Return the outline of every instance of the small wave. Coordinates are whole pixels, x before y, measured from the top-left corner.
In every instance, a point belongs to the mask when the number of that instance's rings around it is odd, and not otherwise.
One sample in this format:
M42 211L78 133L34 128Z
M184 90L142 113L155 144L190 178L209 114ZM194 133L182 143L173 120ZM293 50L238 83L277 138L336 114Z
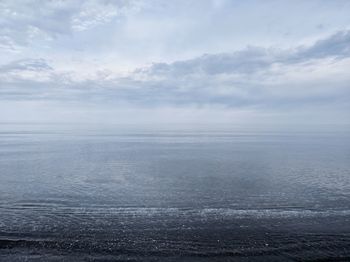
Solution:
M19 211L52 213L53 214L57 213L90 214L106 214L146 216L158 215L201 216L217 216L237 218L277 218L300 217L317 217L340 216L346 216L350 215L350 209L322 209L286 208L256 209L244 209L222 208L183 208L143 207L117 207L106 205L73 206L70 206L68 202L62 201L53 201L51 202L27 202L12 204L1 203L0 208L2 214Z

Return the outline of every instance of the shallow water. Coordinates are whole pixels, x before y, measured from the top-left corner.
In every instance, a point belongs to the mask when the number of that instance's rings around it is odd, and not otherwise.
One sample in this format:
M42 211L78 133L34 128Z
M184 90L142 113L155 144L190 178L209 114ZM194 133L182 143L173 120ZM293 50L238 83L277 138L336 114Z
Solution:
M243 261L274 261L330 259L350 259L350 136L345 132L258 132L223 130L202 131L194 130L130 130L114 128L106 130L76 129L50 127L2 125L0 133L0 259L13 261L112 260L150 260L171 261L181 259L196 261L234 260Z

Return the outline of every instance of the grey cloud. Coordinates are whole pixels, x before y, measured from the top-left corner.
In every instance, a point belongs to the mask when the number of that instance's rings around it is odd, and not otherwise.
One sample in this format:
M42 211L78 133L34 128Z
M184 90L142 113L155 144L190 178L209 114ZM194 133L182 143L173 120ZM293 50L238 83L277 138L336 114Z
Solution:
M195 74L207 74L211 75L220 74L230 74L234 73L241 74L251 74L261 70L265 70L275 63L285 64L286 65L308 61L311 59L321 59L329 57L345 58L350 56L350 31L341 31L325 39L317 41L315 44L309 47L301 47L289 50L277 50L254 47L249 47L244 50L230 54L218 54L204 55L200 57L184 61L175 62L170 64L162 63L153 64L150 68L139 69L135 72L141 72L152 75L164 75L179 76Z
M54 1L42 1L36 2L38 5L34 5L33 1L22 1L19 5L18 1L1 1L0 34L3 38L11 39L15 43L21 45L26 44L34 33L42 32L52 36L58 34L63 34L69 32L70 28L70 18L76 9L64 2ZM33 7L37 6L37 8Z
M7 73L13 71L42 71L53 70L53 68L43 59L20 59L22 60L17 60L5 65L1 66L0 67L0 73Z
M41 40L47 37L55 37L59 35L70 35L75 30L85 30L93 27L97 25L107 23L117 16L125 14L134 4L134 1L126 1L122 0L116 1L99 1L95 0L83 1L84 0L70 1L40 0L39 1L31 0L18 1L14 0L5 0L0 2L0 44L3 48L7 47L12 50L15 45L26 45L32 39L39 35Z
M16 78L16 73L11 80L2 79L1 99L19 99L70 100L109 104L126 103L145 106L172 105L218 105L226 107L262 107L266 108L297 107L308 105L323 105L328 103L347 104L350 98L350 76L343 71L344 66L350 66L350 62L345 58L350 58L348 51L349 31L344 31L317 42L309 47L301 47L291 50L278 50L259 48L248 48L242 51L231 54L204 55L198 58L166 64L160 63L136 70L126 77L116 75L106 78L97 74L89 79L83 80L75 80L74 75L80 72L56 72L45 60L20 60L1 67L0 71L20 71L50 72L45 81L38 82L33 79ZM340 58L335 63L327 64L318 63L317 59L331 58ZM311 63L312 71L322 70L311 75L309 67ZM335 78L330 69L334 69L337 73ZM302 64L309 61L308 65ZM342 65L341 60L346 61Z
M217 54L211 55L207 54L197 58L185 61L181 61L170 64L161 63L155 64L150 68L149 73L154 74L172 74L178 76L192 74L207 74L212 75L224 73L230 73L234 72L241 73L250 73L259 69L264 68L273 62L274 58L269 51L261 48L247 48L246 50L230 54Z
M322 58L332 56L340 58L345 57L350 57L350 31L340 31L333 35L328 38L317 41L314 45L308 48L304 48L297 53L299 59Z

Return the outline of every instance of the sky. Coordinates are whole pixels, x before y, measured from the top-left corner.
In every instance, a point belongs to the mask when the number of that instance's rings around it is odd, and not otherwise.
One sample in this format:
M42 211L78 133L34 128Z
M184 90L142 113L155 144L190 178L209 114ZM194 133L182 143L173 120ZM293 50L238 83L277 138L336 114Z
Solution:
M190 125L196 123L260 126L265 125L307 126L313 125L350 126L350 0L282 0L278 1L240 0L179 0L175 1L155 0L66 0L0 0L0 122L14 122L129 123L154 124L182 123Z

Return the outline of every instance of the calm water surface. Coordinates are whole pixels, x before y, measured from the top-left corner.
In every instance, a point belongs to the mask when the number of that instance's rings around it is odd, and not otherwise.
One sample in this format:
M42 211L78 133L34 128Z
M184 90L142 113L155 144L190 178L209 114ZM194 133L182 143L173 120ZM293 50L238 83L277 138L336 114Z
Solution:
M344 132L256 132L224 130L202 131L195 130L157 131L115 129L101 130L74 130L50 127L3 125L0 129L0 261L104 261L126 260L175 261L180 260L201 261L284 261L328 259L350 260L350 135Z

